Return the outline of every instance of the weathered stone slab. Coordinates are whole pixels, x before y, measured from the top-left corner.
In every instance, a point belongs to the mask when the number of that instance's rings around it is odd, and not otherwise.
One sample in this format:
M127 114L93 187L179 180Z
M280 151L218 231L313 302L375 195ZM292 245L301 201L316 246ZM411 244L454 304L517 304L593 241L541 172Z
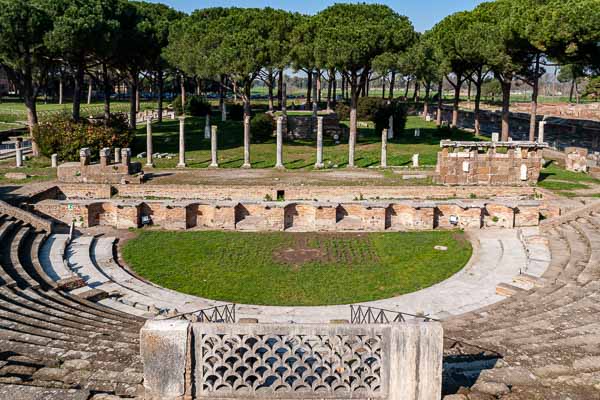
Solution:
M23 400L54 400L58 399L65 400L87 400L90 395L89 391L85 390L72 389L68 390L62 389L54 389L42 388L31 386L10 385L0 384L0 399Z
M146 322L140 333L140 349L144 367L144 384L147 400L156 399L166 400L183 398L186 390L185 376L188 346L188 332L190 323L186 321L174 320L154 321L150 320Z

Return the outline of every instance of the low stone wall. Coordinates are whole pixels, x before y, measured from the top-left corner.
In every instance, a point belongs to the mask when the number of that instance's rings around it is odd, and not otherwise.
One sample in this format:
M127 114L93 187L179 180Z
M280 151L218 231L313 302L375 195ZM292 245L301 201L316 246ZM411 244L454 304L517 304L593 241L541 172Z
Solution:
M542 109L537 117L536 131L539 127L539 122L544 120L546 124L544 130L544 141L557 148L562 148L575 145L587 148L591 150L600 150L600 114L596 114L596 120L586 119L575 119L567 117L545 116ZM517 112L510 115L510 135L515 140L529 140L530 114ZM491 136L493 132L501 132L502 115L501 111L493 111L481 110L480 115L481 130L483 134ZM458 126L462 128L474 129L474 112L469 110L460 110ZM443 121L452 121L452 107L444 106L442 116ZM434 119L438 107L432 106L429 110Z
M438 322L412 322L390 325L281 324L220 324L190 323L186 321L147 321L140 333L140 347L144 368L145 398L149 400L194 398L200 399L336 399L429 400L441 398L443 347L443 328Z
M35 215L29 212L16 207L12 206L5 202L0 200L0 214L5 214L16 218L22 221L27 224L29 224L36 229L50 233L53 231L53 224L52 222Z
M45 200L31 206L41 215L68 224L74 222L78 227L109 226L119 229L136 228L148 223L170 230L202 229L211 230L286 231L300 231L304 232L319 231L341 232L346 231L397 231L466 228L502 227L507 228L531 226L538 226L541 214L547 217L556 217L560 210L549 210L539 201L494 201L472 200L431 201L359 202L244 202L222 201L210 202L176 201L108 200L101 201L87 200Z
M316 200L321 201L351 201L360 200L403 199L436 200L454 198L479 198L484 199L498 197L508 198L513 197L543 197L544 192L534 187L522 187L512 186L498 187L456 186L452 187L436 186L323 186L275 185L154 185L150 184L136 185L115 185L75 184L59 183L60 192L69 199L108 199L112 197L118 197L124 199L158 199L220 201L226 200L235 201L262 201L267 198L294 201Z

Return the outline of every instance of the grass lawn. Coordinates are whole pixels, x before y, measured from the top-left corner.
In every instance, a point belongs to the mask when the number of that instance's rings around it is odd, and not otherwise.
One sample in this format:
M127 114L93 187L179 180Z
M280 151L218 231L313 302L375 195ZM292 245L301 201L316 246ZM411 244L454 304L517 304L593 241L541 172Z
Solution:
M388 166L410 166L413 154L419 153L421 165L435 165L441 139L466 140L486 140L463 131L438 131L434 123L425 121L418 117L409 117L402 138L393 140L388 145ZM227 121L223 124L218 117L212 120L218 125L218 155L220 168L239 168L243 163L243 130L242 123L237 121ZM194 168L207 167L210 163L210 140L204 138L205 119L191 117L186 120L186 155L188 166ZM154 152L170 153L176 156L171 159L155 159L157 168L175 168L177 163L179 120L166 120L162 123L153 125ZM284 163L287 169L312 169L316 161L316 146L314 141L297 140L284 142ZM360 167L378 166L380 162L381 139L372 128L360 128L356 151L356 165ZM276 152L275 137L265 143L251 145L251 160L253 168L271 168L275 166ZM348 144L344 143L337 145L330 139L326 139L324 145L324 165L343 167L347 165L348 155ZM134 156L146 150L146 131L145 126L138 129L135 142L132 147ZM421 128L421 137L415 138L413 134L415 128Z
M595 185L600 184L600 180L594 178L587 174L568 171L558 166L553 162L552 162L542 169L538 186L547 189L554 191L558 194L567 197L574 197L578 195L572 190L586 189L590 188L590 185Z
M195 232L140 231L138 237L127 242L123 250L124 259L137 273L159 285L188 294L235 303L288 306L310 306L354 303L393 297L423 289L446 279L464 267L471 255L471 245L462 232L447 231L357 234L325 233L283 233ZM448 251L433 250L436 245L448 246Z
M31 158L24 162L24 168L15 168L15 162L14 158L0 161L0 185L7 184L16 184L20 185L37 181L44 181L51 180L56 178L56 169L49 168L51 164L49 159L45 157L38 157L36 158ZM24 180L13 180L5 178L5 174L10 172L24 173L30 176Z

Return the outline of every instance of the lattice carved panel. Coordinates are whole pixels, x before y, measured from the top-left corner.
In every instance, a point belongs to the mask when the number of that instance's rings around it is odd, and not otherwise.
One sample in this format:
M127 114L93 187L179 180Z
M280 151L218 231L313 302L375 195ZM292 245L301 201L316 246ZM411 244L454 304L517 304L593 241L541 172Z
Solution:
M238 333L224 327L219 332L219 326L212 332L196 332L196 388L201 398L254 398L258 397L279 398L385 398L387 391L386 336L381 332L354 332L332 328L331 332L305 331L287 332L275 329L268 332L253 332L238 325Z

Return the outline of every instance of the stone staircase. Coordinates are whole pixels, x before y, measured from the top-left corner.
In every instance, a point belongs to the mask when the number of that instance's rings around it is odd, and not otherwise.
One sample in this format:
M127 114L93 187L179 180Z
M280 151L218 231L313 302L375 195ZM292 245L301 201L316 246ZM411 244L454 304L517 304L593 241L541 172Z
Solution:
M55 275L49 275L41 264L42 249L46 244L49 233L12 215L0 214L0 397L9 399L54 398L68 399L80 398L85 399L111 396L134 397L142 394L142 368L139 356L139 332L143 319L111 309L61 289L64 270L55 271Z
M448 392L455 392L459 387L475 385L472 389L503 398L518 399L600 399L600 208L589 208L583 213L574 213L572 219L563 219L560 224L548 223L544 229L552 255L550 264L544 273L533 281L530 290L518 290L505 300L469 313L451 318L444 322L446 341L445 385Z

